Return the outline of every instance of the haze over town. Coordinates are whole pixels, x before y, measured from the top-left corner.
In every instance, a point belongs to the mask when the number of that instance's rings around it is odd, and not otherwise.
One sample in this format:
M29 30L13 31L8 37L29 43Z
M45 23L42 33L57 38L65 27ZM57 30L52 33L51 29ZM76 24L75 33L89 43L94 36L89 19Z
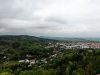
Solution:
M0 34L3 35L10 35L14 34L19 35L26 35L43 36L53 36L57 37L61 36L66 37L100 37L99 32L100 34L100 0L0 0Z

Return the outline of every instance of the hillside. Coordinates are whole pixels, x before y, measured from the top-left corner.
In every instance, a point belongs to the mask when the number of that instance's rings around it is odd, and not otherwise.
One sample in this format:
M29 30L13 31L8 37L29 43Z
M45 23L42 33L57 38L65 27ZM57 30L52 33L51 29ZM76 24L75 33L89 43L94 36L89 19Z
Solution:
M42 38L33 36L23 35L0 35L0 41L19 41L26 40L36 42L43 42L54 41L58 41L56 40L46 38Z

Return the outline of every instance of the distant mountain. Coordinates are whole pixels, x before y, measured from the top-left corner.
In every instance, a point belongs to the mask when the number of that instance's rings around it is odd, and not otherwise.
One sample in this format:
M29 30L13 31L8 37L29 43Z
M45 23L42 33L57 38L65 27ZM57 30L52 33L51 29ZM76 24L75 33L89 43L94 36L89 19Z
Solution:
M42 35L42 38L53 39L63 41L75 41L78 42L76 41L84 42L88 42L86 41L91 42L100 42L100 38L76 38L70 37L72 38L62 37L43 37Z
M92 40L81 38L74 38L70 37L72 38L60 37L43 37L41 38L53 39L63 41L76 41L77 42L78 41L83 42L87 41L91 41Z
M98 42L100 42L100 38L84 38L87 40Z

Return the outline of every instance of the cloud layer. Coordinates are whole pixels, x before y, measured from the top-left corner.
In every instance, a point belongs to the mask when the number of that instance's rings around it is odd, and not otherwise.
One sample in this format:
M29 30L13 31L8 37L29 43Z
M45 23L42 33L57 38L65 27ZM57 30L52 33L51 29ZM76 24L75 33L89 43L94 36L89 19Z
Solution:
M58 36L75 37L100 37L100 4L100 0L0 0L0 33L1 35L21 34L29 35L40 36Z

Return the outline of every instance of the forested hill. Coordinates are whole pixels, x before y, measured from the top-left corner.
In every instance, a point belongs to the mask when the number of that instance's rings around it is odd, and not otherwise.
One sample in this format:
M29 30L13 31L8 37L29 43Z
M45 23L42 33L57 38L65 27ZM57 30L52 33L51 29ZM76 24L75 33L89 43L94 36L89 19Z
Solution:
M1 35L0 37L0 41L16 41L25 40L30 41L41 42L54 41L56 40L51 39L41 38L33 36L23 35Z

